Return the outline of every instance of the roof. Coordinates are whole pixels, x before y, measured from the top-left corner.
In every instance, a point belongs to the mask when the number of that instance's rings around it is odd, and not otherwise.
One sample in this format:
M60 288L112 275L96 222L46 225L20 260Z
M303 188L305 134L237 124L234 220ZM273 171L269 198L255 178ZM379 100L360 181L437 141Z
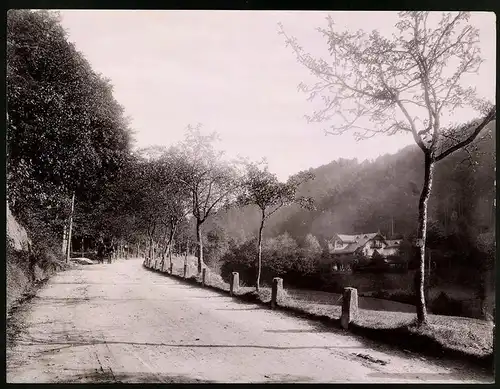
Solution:
M391 240L386 240L387 246L387 248L399 247L401 244L402 240L400 239L395 239Z
M352 254L358 249L362 247L370 240L374 238L379 235L384 238L380 233L368 233L364 234L352 235L336 234L343 242L348 243L348 246L343 249L339 250L334 250L333 254Z
M374 232L376 233L369 233L352 235L342 234L338 234L336 235L342 242L349 243L357 242L363 239L372 239L380 233Z
M350 243L348 246L343 249L335 250L331 253L334 254L351 254L355 252L356 250L362 246L357 243Z

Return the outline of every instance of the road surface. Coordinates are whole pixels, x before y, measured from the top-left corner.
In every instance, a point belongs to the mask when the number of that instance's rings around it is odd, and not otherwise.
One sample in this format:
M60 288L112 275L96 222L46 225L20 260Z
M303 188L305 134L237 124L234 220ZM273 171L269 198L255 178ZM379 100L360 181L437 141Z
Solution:
M366 341L338 330L326 329L311 321L294 317L286 313L272 311L257 305L240 302L216 292L189 285L143 268L141 259L130 259L109 264L89 265L57 274L17 313L15 322L19 328L15 341L7 348L7 383L113 382L136 383L235 382L436 382L440 383L463 382L493 382L493 378L482 371L444 361L428 360Z

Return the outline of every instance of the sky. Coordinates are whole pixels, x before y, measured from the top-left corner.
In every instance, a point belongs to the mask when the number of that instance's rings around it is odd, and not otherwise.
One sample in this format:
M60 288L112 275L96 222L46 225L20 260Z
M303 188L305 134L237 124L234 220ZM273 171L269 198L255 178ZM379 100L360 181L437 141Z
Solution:
M298 83L314 81L308 70L296 62L293 52L285 46L283 36L278 34L278 22L282 23L287 33L296 37L302 46L312 53L328 57L326 41L315 28L326 27L326 17L329 13L340 27L355 30L378 30L387 34L398 19L395 12L218 11L61 10L62 24L68 33L68 38L85 56L95 70L111 80L115 97L130 118L137 147L174 144L181 140L188 125L202 124L203 131L220 133L220 146L230 157L243 156L256 161L266 157L270 170L283 180L293 173L328 163L339 158L373 159L382 154L395 152L413 142L411 135L380 136L357 143L351 134L326 137L323 130L328 124L309 124L303 115L313 113L314 105L307 101L307 95L297 89ZM480 29L480 46L484 61L478 77L470 81L475 83L479 95L494 101L496 64L495 59L495 15L491 13L473 13L470 23Z

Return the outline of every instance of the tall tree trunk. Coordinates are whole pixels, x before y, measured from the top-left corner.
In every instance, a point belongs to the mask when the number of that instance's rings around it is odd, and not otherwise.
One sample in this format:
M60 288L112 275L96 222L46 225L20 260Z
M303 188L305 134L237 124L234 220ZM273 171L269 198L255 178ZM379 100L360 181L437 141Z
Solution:
M197 245L198 247L197 253L198 265L198 273L201 273L204 264L203 261L203 246L201 230L201 225L202 223L198 220L197 219L196 226Z
M169 252L169 261L171 265L172 263L172 251L174 250L170 249Z
M428 202L432 187L432 181L434 170L434 163L433 158L429 151L425 153L424 172L424 182L419 202L418 227L418 246L420 262L417 284L418 288L417 315L417 321L419 325L425 324L427 321L427 312L425 294L425 278L426 246L427 220Z
M149 231L149 227L148 226L149 244L149 258L153 259L154 253L154 234L156 225L154 222L151 229L151 231Z
M178 223L174 223L176 224L173 224L169 238L168 245L168 250L169 256L171 259L173 248L174 250L175 241L174 243L174 238L176 231Z
M168 253L168 255L171 263L172 254L171 256L173 238L175 234L177 226L178 223L172 223L170 227L170 231L169 234L168 239L166 242L165 249L162 254L162 265L164 262L164 260Z
M258 235L258 257L257 270L256 291L259 292L260 288L260 281L262 265L262 235L264 224L264 211L262 211L261 223L260 223Z
M152 258L153 254L153 239L152 235L150 235L149 240L149 247L148 254L149 258Z

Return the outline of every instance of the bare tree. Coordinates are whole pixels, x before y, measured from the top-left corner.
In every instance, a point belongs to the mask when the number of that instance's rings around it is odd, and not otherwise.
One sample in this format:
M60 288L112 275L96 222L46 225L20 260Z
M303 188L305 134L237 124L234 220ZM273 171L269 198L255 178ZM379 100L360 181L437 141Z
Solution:
M201 227L208 217L218 212L234 196L236 188L240 185L235 169L227 162L223 160L223 153L215 150L213 143L217 138L217 134L202 135L200 126L193 127L189 126L185 139L180 148L180 158L185 161L180 180L185 184L191 195L191 210L196 222L196 227L198 267L198 272L201 273L203 265L203 243Z
M164 246L162 253L162 267L168 253L171 263L172 257L172 245L179 225L186 217L190 212L190 193L187 187L182 181L182 175L184 163L179 157L178 150L173 147L171 148L162 150L158 149L155 162L158 168L159 192L158 201L160 202L162 209L160 222L164 228L165 235Z
M261 214L258 235L258 240L257 247L258 251L257 262L257 269L256 290L259 291L262 265L262 236L266 221L275 213L284 206L293 203L297 203L305 207L312 208L312 200L309 198L297 196L297 192L300 185L305 181L313 178L312 173L304 173L293 176L285 183L279 182L275 174L270 173L267 168L261 169L256 164L248 164L246 176L243 181L243 190L238 199L238 203L243 206L252 204L258 206Z
M299 62L308 68L317 79L316 84L309 86L300 83L300 89L309 94L309 99L322 98L324 108L307 117L309 122L328 122L330 126L326 133L337 135L352 131L356 139L365 139L379 134L392 135L401 132L410 132L424 155L424 182L419 202L418 233L418 244L420 256L417 320L420 325L427 322L427 314L424 291L425 253L427 226L427 205L431 190L435 163L460 149L466 150L486 125L496 119L496 106L478 98L474 87L465 87L460 84L464 76L470 73L477 73L482 62L479 46L479 30L468 23L470 15L465 12L438 14L426 12L401 12L396 27L399 33L388 39L375 30L368 34L362 31L337 31L331 17L327 18L328 28L317 28L327 39L331 61L313 57L300 46L295 38L288 36L280 23L280 34L284 35L286 45L292 48ZM441 123L451 117L457 108L469 108L481 119L460 125L453 124L446 126Z

